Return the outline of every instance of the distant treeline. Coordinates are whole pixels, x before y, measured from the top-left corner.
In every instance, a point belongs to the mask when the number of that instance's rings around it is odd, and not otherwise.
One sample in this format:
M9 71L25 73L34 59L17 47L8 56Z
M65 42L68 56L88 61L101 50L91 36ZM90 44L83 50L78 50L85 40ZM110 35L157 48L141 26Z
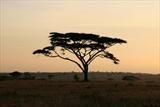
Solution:
M0 80L47 80L64 81L81 81L83 77L83 74L80 72L48 72L25 72L13 71L15 72L7 73L0 73ZM156 78L157 81L159 77L160 79L160 74L155 75L155 74L138 73L121 72L90 72L89 75L90 80L94 81L98 81L113 80L152 80Z

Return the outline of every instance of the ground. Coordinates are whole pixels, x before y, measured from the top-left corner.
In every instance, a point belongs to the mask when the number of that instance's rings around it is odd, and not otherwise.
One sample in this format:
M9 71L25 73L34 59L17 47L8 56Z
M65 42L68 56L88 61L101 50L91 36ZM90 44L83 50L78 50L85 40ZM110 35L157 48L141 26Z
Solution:
M95 81L85 82L65 81L43 80L4 80L0 81L0 107L160 107L160 86L159 81L149 80L145 80L127 81L110 78L104 81Z

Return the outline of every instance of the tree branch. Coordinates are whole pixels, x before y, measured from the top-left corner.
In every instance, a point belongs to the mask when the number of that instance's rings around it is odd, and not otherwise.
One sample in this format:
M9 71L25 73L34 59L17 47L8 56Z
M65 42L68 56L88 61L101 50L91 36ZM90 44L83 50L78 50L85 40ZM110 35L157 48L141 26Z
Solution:
M58 57L62 59L70 61L78 65L82 71L84 70L82 66L77 62L69 58L65 57L64 57L60 55L54 50L54 51L57 56Z
M98 54L94 56L88 63L88 65L96 58L102 55L103 54Z
M84 58L80 55L76 53L78 52L76 52L73 50L72 49L73 52L80 61L82 64L84 68L85 62ZM79 53L80 53L80 52L79 51Z
M103 51L105 50L101 50L92 55L91 56L87 61L87 62L85 63L90 64L90 61L98 54Z
M59 56L55 56L44 54L43 53L44 56L54 58Z

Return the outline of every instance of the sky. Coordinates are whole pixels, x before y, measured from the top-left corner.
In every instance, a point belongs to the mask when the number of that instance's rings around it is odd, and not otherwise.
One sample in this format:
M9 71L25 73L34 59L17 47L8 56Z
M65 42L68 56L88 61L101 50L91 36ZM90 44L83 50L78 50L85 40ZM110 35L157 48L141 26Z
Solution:
M81 71L74 63L70 62L57 58L52 59L41 55L33 55L32 52L37 49L42 48L49 45L49 39L48 37L50 32L59 32L63 33L70 32L78 32L98 34L98 35L105 36L127 40L128 44L116 45L107 49L120 59L120 64L116 65L112 63L109 59L103 59L97 58L91 65L89 70L92 71L125 72L142 73L150 73L155 74L160 73L160 5L160 0L0 0L0 72L10 72L14 71L31 72L56 72L77 71Z

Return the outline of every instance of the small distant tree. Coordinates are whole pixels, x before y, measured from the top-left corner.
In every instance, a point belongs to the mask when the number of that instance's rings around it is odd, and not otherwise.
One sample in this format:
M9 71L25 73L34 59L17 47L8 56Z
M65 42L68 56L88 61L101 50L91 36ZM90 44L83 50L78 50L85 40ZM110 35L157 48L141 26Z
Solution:
M52 45L42 48L44 49L39 49L34 51L33 54L42 54L45 56L52 58L58 57L62 59L67 60L74 63L83 71L84 75L84 81L88 81L88 74L89 66L93 61L95 59L98 57L111 59L115 64L117 64L119 63L119 59L116 58L113 54L106 50L110 47L118 43L120 44L123 43L128 43L124 40L116 38L104 37L100 37L99 35L82 33L68 33L62 34L64 33L51 32L49 37L50 39L50 44ZM79 60L76 60L70 57L67 57L66 53L68 52L71 53Z
M21 76L21 73L17 71L15 71L9 74L14 78L17 79Z

